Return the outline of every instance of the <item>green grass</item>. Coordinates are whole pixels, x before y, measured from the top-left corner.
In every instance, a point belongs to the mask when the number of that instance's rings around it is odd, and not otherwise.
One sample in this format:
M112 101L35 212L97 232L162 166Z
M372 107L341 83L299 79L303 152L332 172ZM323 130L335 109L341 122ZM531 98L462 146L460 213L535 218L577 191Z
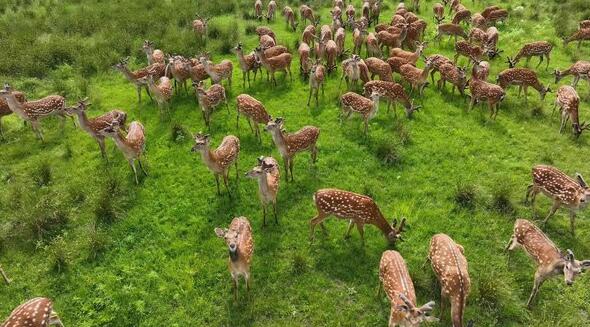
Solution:
M330 75L319 108L305 106L309 86L296 75L294 81L272 88L263 80L257 80L251 89L243 90L240 71L234 70L234 86L229 92L231 114L224 109L213 113L211 135L215 147L227 133L241 137L240 180L230 174L234 197L216 196L214 178L197 155L191 153L191 133L207 130L193 96L181 94L173 99L171 121L161 121L154 104L137 105L134 87L109 68L120 56L133 55L136 68L146 63L139 45L147 37L165 51L190 55L204 50L194 39L188 25L197 7L189 1L135 1L118 3L66 1L50 9L50 1L1 1L0 21L0 45L1 75L33 99L55 92L67 95L69 104L86 95L92 100L91 116L118 107L128 112L130 120L140 120L147 129L147 176L136 186L126 161L110 140L108 144L109 163L102 161L96 142L69 122L64 133L55 119L42 122L46 143L37 142L32 131L14 116L4 119L5 139L0 142L0 262L14 283L9 286L0 285L0 317L6 317L12 309L29 297L46 296L54 300L56 309L67 326L385 326L391 309L385 297L376 297L379 257L388 247L379 230L370 226L366 229L366 244L363 248L357 233L344 241L346 221L328 219L329 236L317 234L315 244L309 244L308 220L316 214L311 197L318 188L335 187L372 195L388 219L404 216L409 219L404 241L396 246L407 262L421 304L432 299L440 303L438 286L430 267L423 267L431 235L444 231L465 247L473 287L465 315L479 326L580 326L590 324L589 276L582 276L569 288L558 277L545 283L531 312L524 307L532 285L534 266L521 250L508 262L502 251L511 234L514 218L534 215L522 202L533 164L550 163L570 173L588 173L588 134L575 141L569 132L560 136L558 117L551 115L552 93L542 104L532 91L527 106L512 87L495 122L488 119L488 110L480 106L468 113L466 100L429 87L417 102L424 107L410 120L382 109L370 125L370 138L363 137L361 120L355 118L338 125L339 74ZM321 127L318 163L312 166L308 153L295 158L294 183L282 181L278 198L280 225L263 229L256 182L242 177L260 155L280 156L266 132L260 145L242 120L238 131L235 126L235 97L244 91L261 100L272 115L284 117L289 132L309 124ZM555 42L550 70L538 70L544 83L553 82L552 67L564 68L577 59L590 58L588 43L577 53L573 44L564 50L554 26L569 33L574 25L555 22L567 8L574 22L588 17L588 4L580 0L563 5L525 1L516 4L503 1L498 5L511 9L523 4L523 13L499 26L502 55L514 55L522 43L542 39ZM242 282L238 304L232 300L225 244L214 235L213 228L228 225L234 216L247 216L253 225L255 246L252 291L247 295ZM256 36L244 31L256 22L243 20L244 10L251 10L250 1L219 1L219 6L209 6L218 16L212 20L224 36L238 38L249 51L257 44ZM566 211L559 211L545 230L561 249L572 248L578 258L590 258L588 212L579 213L576 238L570 235ZM293 49L300 32L291 33L280 16L272 26L280 43ZM425 54L452 54L452 44L445 40L439 45L431 43ZM583 80L578 90L582 97L581 120L588 120L588 86ZM207 46L216 61L233 55L220 55L224 40L209 40ZM429 23L427 40L435 36L430 11L433 1L422 1L423 13ZM491 80L507 66L502 58L492 62ZM549 210L550 201L539 196L537 214L542 216ZM465 2L472 11L479 11L491 1ZM329 5L321 6L322 22L327 24ZM381 19L387 21L396 5L390 4ZM449 326L448 310L439 326ZM291 70L298 72L296 59Z

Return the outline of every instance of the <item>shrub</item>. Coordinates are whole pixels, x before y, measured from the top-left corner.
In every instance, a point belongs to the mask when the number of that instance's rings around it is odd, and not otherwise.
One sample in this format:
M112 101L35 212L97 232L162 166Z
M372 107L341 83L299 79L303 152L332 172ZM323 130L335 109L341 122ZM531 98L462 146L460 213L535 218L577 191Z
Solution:
M251 35L256 33L256 25L254 24L247 24L245 28L245 34L247 35Z
M106 251L111 242L111 240L107 233L100 230L96 228L91 229L89 236L89 259L95 260Z
M456 186L454 200L457 205L462 208L471 209L475 208L476 204L477 194L477 190L475 186L471 184L460 183Z
M59 234L64 227L69 223L69 217L67 212L58 201L63 197L59 194L55 193L49 193L38 200L32 211L24 220L29 229L38 241L44 241L52 238Z
M120 216L120 214L114 202L114 198L119 192L120 185L118 181L114 178L109 178L102 191L97 201L97 204L95 210L95 221L98 225L101 224L110 224L116 221Z
M306 258L300 254L296 253L293 257L291 264L291 270L294 275L299 275L305 273L308 269L308 264Z
M392 142L382 141L377 146L376 151L376 155L383 165L390 167L397 165L401 162L401 158L396 146Z
M491 207L498 212L504 214L512 214L515 212L515 208L512 202L511 197L511 189L507 183L498 183L494 188L492 192L492 200Z
M51 267L53 270L59 273L67 269L71 262L71 253L67 243L60 235L53 240L48 247L46 247L50 261Z
M411 144L411 134L410 132L400 120L397 120L395 123L394 128L399 139L401 145L404 146Z
M180 143L184 143L186 140L190 139L190 134L187 130L186 128L179 124L174 124L171 129L171 141L173 142Z
M43 187L49 185L51 181L52 177L52 173L51 168L48 162L44 161L34 170L32 176L34 181L37 185L39 187Z

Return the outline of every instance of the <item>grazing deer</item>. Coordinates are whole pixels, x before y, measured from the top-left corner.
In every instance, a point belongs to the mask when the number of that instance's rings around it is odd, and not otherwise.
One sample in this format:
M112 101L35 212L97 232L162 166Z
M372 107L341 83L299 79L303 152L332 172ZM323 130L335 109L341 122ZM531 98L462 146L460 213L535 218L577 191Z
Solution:
M382 54L381 49L380 49L378 40L375 34L371 32L367 36L365 40L366 48L366 56L368 57L372 56L376 57L380 57Z
M355 18L356 12L354 6L351 4L349 4L346 9L345 12L347 19L348 24L351 29L353 29L356 27L355 24Z
M378 58L371 57L364 60L371 74L371 79L374 79L375 75L379 76L379 79L385 81L393 81L392 75L392 71L390 65L386 62Z
M196 14L196 19L192 21L192 25L193 31L198 39L203 40L201 39L207 38L208 32L208 23L210 19L210 17L206 17L204 18Z
M487 49L487 51L489 59L492 59L496 57L499 53L503 52L502 50L498 50L497 45L499 37L499 33L496 27L492 26L493 27L489 27L486 31L486 41L485 46Z
M274 20L274 17L277 5L275 0L270 0L267 7L267 12L266 16L267 22L270 22Z
M261 64L257 61L254 53L248 54L249 55L244 55L242 42L240 42L233 50L235 51L238 58L243 77L243 86L244 88L247 80L249 88L251 86L250 79L250 72L254 72L254 80L256 80L257 73L261 68Z
M490 68L489 62L485 61L480 61L479 63L477 62L476 61L472 69L472 76L484 81L488 81L487 80L489 76Z
M204 68L204 66L200 63L198 59L187 59L183 60L183 64L185 65L185 69L189 71L190 77L193 83L194 82L203 81L208 80L209 76Z
M580 28L580 29L576 31L571 35L570 36L563 39L563 43L565 48L571 42L578 42L577 47L577 49L579 49L583 41L587 41L590 40L590 28Z
M381 98L386 98L388 101L388 113L392 102L394 105L394 114L396 114L395 107L395 102L400 102L404 106L406 115L409 119L411 117L414 111L418 111L422 106L413 106L413 100L411 100L405 91L402 85L394 82L382 81L376 80L365 83L364 88L364 94L366 98L375 92L379 94Z
M590 84L590 61L585 61L579 60L581 61L577 61L567 69L563 71L563 72L557 69L554 70L555 79L555 83L557 83L564 77L570 75L574 76L572 83L572 87L576 88L578 83L580 79L585 79Z
M340 28L344 28L345 26L343 21L342 20L342 12L340 8L338 7L334 7L331 11L330 9L330 13L332 20L332 24L331 28L334 32Z
M310 54L311 50L309 46L306 42L301 42L299 46L298 51L300 59L300 74L305 77L309 75L311 68L311 63Z
M415 43L416 47L415 51L411 52L410 51L406 51L400 48L395 48L390 51L390 57L397 57L405 59L407 63L409 63L416 64L417 60L423 55L424 50L428 43L426 42L418 42L418 41Z
M486 18L487 22L494 25L498 22L503 22L507 19L508 15L508 11L505 9L499 9L492 11Z
M255 135L261 143L261 137L259 128L258 124L262 124L266 125L271 119L263 104L259 101L253 97L247 94L241 94L237 96L237 121L236 126L239 130L239 120L240 114L245 116L251 129L255 134Z
M381 48L384 53L389 53L391 48L401 48L404 41L407 35L407 30L408 24L401 24L399 32L394 34L390 33L389 30L383 31L377 33L377 37Z
M304 42L311 46L314 46L314 42L316 37L315 34L316 34L316 30L315 25L309 25L307 26L306 26L302 34L302 42Z
M490 112L490 118L495 120L496 117L499 110L499 104L506 96L504 89L498 85L486 82L484 79L481 79L482 75L478 73L479 69L479 63L473 66L475 72L472 76L469 82L469 87L471 95L471 100L469 106L469 110L471 110L476 102L483 101L487 101Z
M87 98L80 101L75 105L66 109L69 115L78 115L79 126L93 138L97 141L102 157L108 161L105 146L105 139L108 135L103 131L110 126L113 121L117 121L118 125L125 129L125 125L127 117L126 113L120 110L113 110L93 118L88 118L86 111L91 104Z
M572 234L575 234L575 223L576 211L585 207L590 199L590 190L587 185L581 174L576 173L576 179L574 180L555 167L543 165L537 165L532 169L533 183L528 186L525 201L529 202L529 198L534 213L534 207L536 195L541 192L553 200L553 205L549 213L543 222L545 226L549 218L553 216L558 209L563 205L569 208L570 212L570 225Z
M396 218L391 225L386 220L374 200L367 196L347 191L336 189L320 189L314 193L313 198L317 211L317 215L310 222L310 239L314 241L314 233L315 227L318 223L324 232L326 231L323 221L331 215L341 219L349 220L349 225L344 238L349 238L352 227L356 225L363 243L364 243L364 225L369 224L373 225L380 229L389 242L393 245L398 239L401 240L401 234L405 225L405 218L402 219L398 229Z
M0 326L7 327L42 327L57 326L62 327L64 326L56 312L53 309L53 305L52 301L46 298L37 297L39 298L34 298L20 305L12 311L10 315Z
M482 17L484 17L486 20L489 16L493 11L501 9L500 7L496 5L492 5L487 7L480 13Z
M292 81L292 75L290 65L291 65L292 55L289 53L283 53L279 55L272 57L267 57L266 53L259 46L255 50L257 56L261 61L262 64L271 76L271 80L274 86L277 85L275 77L275 71L283 71L288 75Z
M445 19L444 12L444 6L440 3L435 3L433 7L434 19L436 23L437 24L441 24L444 20Z
M179 83L188 95L188 90L186 84L187 80L191 79L191 69L185 65L186 59L181 56L168 56L168 64L166 67L166 76L170 76L167 73L169 70L174 80L174 86L175 92L178 92Z
M326 42L332 39L332 31L330 26L328 25L322 25L320 29L320 40Z
M308 6L304 4L302 5L301 5L299 9L300 13L300 17L303 22L304 25L308 19L312 25L315 21L316 23L316 18L314 16L313 10Z
M223 80L227 79L230 89L232 83L233 65L231 61L226 59L217 64L212 63L207 56L201 56L200 61L206 71L214 84L221 84Z
M507 60L510 68L515 67L522 58L526 58L526 64L527 68L531 57L535 56L539 56L540 60L536 67L539 67L543 61L544 57L547 59L547 64L546 68L547 70L549 65L550 59L550 54L553 47L549 42L543 41L535 41L537 42L528 43L523 46L514 58L508 57Z
M385 26L385 30L388 28L392 27L390 26L395 26L401 24L407 24L406 18L403 15L399 14L394 14L392 18L390 24ZM376 32L379 32L380 30L378 31L376 27Z
M148 175L141 162L141 157L145 149L145 143L146 141L144 127L140 122L134 121L129 125L128 131L126 136L122 135L120 131L122 127L118 120L114 120L103 130L105 134L111 137L128 162L131 168L134 173L136 184L139 184L137 172L135 165L135 161L137 161L141 170L146 177Z
M380 262L379 280L387 296L391 303L389 322L388 326L418 326L423 322L436 322L439 320L429 315L434 308L435 302L431 301L420 307L416 307L416 298L414 286L403 257L397 251L391 250L386 250L382 255ZM381 287L379 287L379 294L381 291Z
M370 96L370 99L364 97L353 92L347 92L340 97L341 111L341 121L350 117L352 113L357 113L363 117L364 125L364 134L368 136L368 123L378 112L380 94L374 91Z
M149 76L147 75L163 76L165 75L166 65L157 63L136 71L130 71L128 64L129 58L128 56L112 67L115 69L121 71L128 81L136 86L138 98L138 102L141 103L141 90L145 89L149 97L153 101L148 87L146 83L146 79L141 79L143 78Z
M209 170L214 174L217 188L217 194L221 195L219 184L219 175L223 175L223 181L229 196L231 196L228 185L228 181L229 169L232 164L235 164L236 172L236 181L239 177L238 168L238 160L240 149L240 143L238 138L232 135L225 136L217 149L213 150L210 149L210 135L198 133L194 137L195 143L192 148L192 152L200 152L203 161Z
M270 58L271 57L275 57L284 53L289 53L288 49L285 47L280 45L272 47L263 49L264 51L265 56Z
M488 53L488 49L486 44L483 48L479 46L470 44L470 43L464 40L460 40L455 43L455 49L456 53L455 54L453 63L456 64L460 56L466 57L471 60L481 61L486 54Z
M32 101L25 101L21 102L17 97L22 93L13 91L9 84L5 84L3 89L0 92L0 98L6 102L10 110L13 112L26 122L30 122L33 130L39 139L43 141L44 140L42 132L40 128L40 120L52 116L60 117L62 128L65 128L65 119L66 115L65 98L61 96L55 95L48 96L38 100Z
M259 187L258 193L263 211L263 226L266 226L266 207L270 204L272 204L276 224L278 224L277 209L277 194L279 189L280 175L280 171L278 162L274 158L262 156L258 158L258 164L245 174L250 178L257 179Z
M194 83L193 84L197 96L198 102L201 107L203 115L207 128L210 129L210 120L211 115L215 108L219 106L223 102L224 102L229 113L229 107L227 101L226 93L224 87L218 84L214 84L207 90L205 90L203 81L199 81Z
M444 312L444 306L445 298L449 300L451 305L451 318L453 327L463 327L463 317L468 295L470 291L470 279L468 269L468 264L464 254L464 250L462 246L454 242L448 235L442 234L436 234L431 238L428 260L430 260L433 270L440 284L441 290L441 318Z
M261 35L259 39L259 45L263 48L269 48L275 46L276 44L275 40L269 35Z
M0 96L0 137L3 137L4 133L3 135L2 119L4 116L8 116L12 114L13 114L13 112L4 98ZM12 93L17 101L21 103L25 102L27 101L26 97L23 92L16 91L12 91Z
M437 33L434 39L440 42L440 38L441 39L443 35L449 35L449 39L453 36L455 40L455 44L457 41L457 37L461 37L466 40L468 39L468 36L461 26L461 25L450 23L442 23L444 24L439 24L437 27Z
M311 97L315 92L316 108L319 104L319 89L322 88L322 94L324 94L325 78L325 69L323 65L318 61L311 67L309 79L309 84L310 90L307 105L310 106Z
M157 85L153 75L149 75L143 78L146 82L150 91L154 96L155 98L161 113L165 111L169 116L170 101L173 93L172 86L169 78L164 76L160 77Z
M379 24L379 18L381 10L381 0L376 0L373 4L371 8L371 16L369 20L373 23L375 24Z
M470 44L474 44L485 45L488 43L488 34L483 30L479 28L474 28L470 30L468 37L468 41Z
M519 92L518 96L520 97L521 91L524 90L525 100L527 99L528 93L528 87L530 86L537 90L540 96L540 100L543 101L547 92L551 92L550 86L543 86L539 80L536 72L530 69L526 68L509 68L501 72L498 76L496 82L499 86L506 90L507 87L511 85L519 85Z
M452 19L451 23L456 24L460 24L463 22L469 23L471 19L471 11L467 9L463 9L456 12Z
M366 28L364 28L364 26L357 24L356 23L353 32L353 53L355 54L359 54L359 56L362 49L362 45L365 41L365 40L367 33Z
M145 40L143 45L143 49L146 54L147 58L148 64L151 65L155 63L160 63L164 64L165 60L165 58L164 54L161 50L157 49L154 49L154 43L148 40Z
M265 35L270 36L268 37L272 38L272 41L276 43L276 36L272 29L266 26L260 26L255 29L256 33L259 37L260 38Z
M410 64L405 64L400 67L400 74L404 80L410 84L413 90L418 90L421 97L424 89L428 84L428 76L429 72L432 67L432 62L426 59L424 69L420 69Z
M534 276L534 283L532 291L527 302L527 307L531 309L532 303L544 281L558 275L563 275L565 283L569 286L573 285L575 278L584 271L590 269L590 260L576 260L572 251L568 249L565 254L536 226L532 222L522 219L517 219L514 226L514 231L506 248L507 252L522 247L538 266Z
M455 88L457 88L462 97L464 95L464 91L467 86L466 68L462 67L457 67L452 64L448 63L440 66L438 70L441 76L441 77L437 83L437 88L445 88L446 81L449 81L453 85L452 90L452 94L454 95Z
M426 59L431 61L432 65L432 67L430 73L431 78L433 85L434 83L434 77L435 73L439 71L440 67L445 64L449 64L454 65L450 59L442 55L438 54L434 54L426 58Z
M232 221L228 228L215 228L214 231L217 237L224 239L229 251L228 265L232 280L234 291L234 301L237 301L238 293L238 280L240 276L244 277L246 283L247 291L250 291L250 268L252 261L253 252L254 248L254 244L251 225L246 217L235 217Z
M317 147L316 143L320 133L320 129L313 126L305 126L298 131L290 134L285 132L283 128L284 124L283 118L277 117L277 118L268 122L266 126L266 130L271 133L273 141L277 147L283 159L287 181L289 181L289 174L291 177L291 181L294 181L293 172L293 164L295 155L298 153L309 150L311 154L311 159L314 164L317 160Z
M474 15L473 13L471 20L471 24L473 27L474 28L482 29L486 29L488 24L488 23L485 17L479 13L475 13Z
M294 31L296 31L298 24L295 19L295 15L294 12L291 7L287 6L285 6L283 10L283 16L285 17L286 21L287 27L289 27Z
M359 56L353 53L352 57L342 62L342 75L340 80L339 89L343 79L346 79L347 89L350 89L350 85L352 82L353 87L356 88L361 74L359 64L360 60L361 60Z
M262 20L263 14L263 5L261 0L256 0L254 5L255 13L256 18L260 21Z
M4 270L3 269L1 265L0 266L0 274L4 280L7 285L8 285L12 282L11 281L8 277Z
M336 58L338 55L338 47L336 43L332 40L328 40L326 43L325 50L325 56L327 69L328 73L329 73L336 69Z
M590 128L586 123L579 124L579 107L580 99L577 93L573 87L564 85L559 88L556 96L555 107L559 107L561 114L561 118L560 133L562 133L567 122L571 119L573 132L575 137L578 138L583 131Z
M340 58L345 52L345 48L344 50L345 43L345 39L346 33L345 35L345 30L343 27L339 27L336 31L334 35L334 42L336 43L337 47L337 54Z

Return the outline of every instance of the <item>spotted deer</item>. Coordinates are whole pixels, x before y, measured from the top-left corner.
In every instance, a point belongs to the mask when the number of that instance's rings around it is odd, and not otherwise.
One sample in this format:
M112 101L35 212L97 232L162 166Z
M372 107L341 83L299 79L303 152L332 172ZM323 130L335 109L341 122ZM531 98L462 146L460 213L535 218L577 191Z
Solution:
M493 11L501 9L500 7L496 5L492 5L487 7L480 13L483 18L487 19Z
M219 64L215 64L209 60L208 56L200 56L200 62L203 66L205 70L208 74L214 84L221 84L223 80L227 80L230 89L231 89L233 69L233 65L231 61L226 59L221 61Z
M471 20L471 11L467 9L463 9L458 11L457 11L453 17L451 23L456 24L460 24L463 22L469 23Z
M309 79L309 86L310 88L307 105L310 106L311 97L315 92L316 108L319 104L319 93L320 87L322 90L322 94L324 94L325 80L325 69L323 65L318 61L311 67Z
M192 26L194 34L195 32L196 37L202 40L203 39L207 37L208 33L208 23L210 19L210 17L202 17L198 14L195 15L196 19L192 21Z
M171 83L169 78L164 76L159 78L158 84L156 84L155 79L153 75L149 75L143 78L146 82L150 91L154 96L159 108L161 113L164 113L164 110L169 116L170 106L170 101L172 97L173 92Z
M261 61L262 65L266 68L267 72L271 74L271 80L274 86L277 85L275 77L275 71L283 71L289 75L291 81L292 79L292 75L290 66L292 59L292 55L289 53L283 53L279 55L272 57L267 57L266 53L259 46L255 50L257 56Z
M505 22L508 17L508 11L505 9L499 9L492 11L486 18L487 22L490 24L494 24L494 25L498 22Z
M533 183L528 186L525 201L530 201L534 213L534 206L536 195L541 192L553 200L553 205L549 213L543 222L545 226L549 218L553 216L558 209L562 206L566 206L570 211L570 225L572 234L575 234L575 223L576 211L585 207L590 199L590 190L587 185L581 174L576 173L576 179L571 178L555 167L543 165L536 165L532 170Z
M200 152L203 161L209 170L214 174L217 188L217 194L221 195L219 183L219 175L222 175L224 184L229 196L231 197L231 193L228 186L229 167L234 163L236 170L236 181L239 177L238 168L238 160L240 149L240 142L238 138L232 135L225 136L219 146L214 151L210 147L210 135L199 133L194 135L195 144L192 148L192 152Z
M245 174L247 177L258 180L258 193L263 212L263 226L266 226L266 208L270 203L273 207L273 211L276 225L278 224L277 207L277 194L279 189L280 177L280 171L278 162L274 158L262 156L258 158L258 164Z
M405 110L406 115L409 119L414 112L419 110L422 106L414 106L413 101L409 97L405 91L402 85L394 82L382 81L376 80L365 83L364 88L364 94L367 98L369 96L374 92L378 93L380 97L384 98L388 100L388 113L392 102L394 105L394 113L397 114L395 108L395 103L398 102L402 104Z
M479 28L472 28L469 33L468 38L468 42L471 44L475 44L482 45L482 46L488 43L488 35L485 30L483 30Z
M125 129L125 125L127 116L125 112L116 109L93 118L88 118L86 111L91 104L88 102L88 98L87 98L80 101L75 105L66 109L69 115L77 115L80 128L90 135L93 138L97 141L102 157L108 161L105 146L105 139L108 135L104 131L113 121L117 121L118 125Z
M247 55L244 55L242 42L241 42L233 49L236 53L243 76L243 87L245 87L247 79L248 87L252 86L251 85L250 80L250 72L254 72L254 80L256 80L257 72L261 70L261 64L257 61L254 52Z
M256 33L259 37L260 38L265 35L269 36L272 40L272 41L276 43L276 36L275 34L270 27L264 26L258 26L255 31Z
M366 28L357 24L356 23L353 32L353 53L356 54L360 54L360 53L362 49L362 45L365 41L365 40L367 33Z
M426 59L425 65L424 69L420 69L410 64L405 64L400 67L400 74L404 80L410 84L413 90L411 91L418 90L421 97L424 89L428 84L428 74L432 67L432 63L430 60Z
M387 296L391 303L389 322L388 326L405 326L416 327L425 322L437 322L439 319L429 316L434 308L435 302L431 301L420 307L416 306L416 297L413 283L404 259L397 251L391 250L386 250L382 255L380 262L379 280ZM381 287L379 287L379 294L381 291Z
M353 53L352 57L342 62L342 75L340 80L339 89L342 83L342 80L346 80L347 89L351 89L350 88L351 83L355 89L360 79L360 72L359 63L361 59L358 55L354 54Z
M537 73L530 69L526 68L509 68L501 72L498 76L496 82L499 86L506 90L508 86L513 85L519 85L519 97L523 89L526 100L528 93L528 87L532 87L539 92L540 100L543 101L545 97L546 93L551 92L550 87L542 85L538 78Z
M294 31L296 31L298 24L295 19L295 15L293 10L290 6L285 6L282 13L285 18L287 26L288 27L292 29Z
M444 313L444 305L445 299L449 300L451 307L451 318L453 327L462 327L464 312L471 285L468 269L468 264L464 254L464 250L462 246L454 242L448 235L442 234L435 234L431 240L428 258L431 263L434 272L440 284L441 290L441 300L440 304L441 318Z
M185 58L181 56L168 56L168 63L166 67L166 76L169 76L167 72L169 71L172 76L174 80L174 89L175 93L178 92L179 85L183 88L188 95L188 90L186 84L187 80L191 79L191 69L185 65Z
M13 112L10 108L7 102L4 98L0 96L0 137L4 136L2 124L2 118L9 115L13 114ZM17 91L12 91L12 93L17 101L21 103L26 102L27 100L25 94L21 92Z
M560 108L561 117L560 132L561 134L567 122L571 119L573 132L575 137L578 138L584 130L589 129L590 127L585 123L580 124L579 119L579 107L580 99L577 93L573 87L564 85L558 89L554 108Z
M450 40L451 37L454 37L456 44L458 36L459 37L461 37L466 40L468 39L468 36L461 26L461 25L450 23L442 23L444 24L439 24L437 27L437 33L434 39L440 42L440 40L444 35L448 35Z
M256 0L254 5L255 15L258 20L261 21L263 17L263 5L261 0Z
M408 24L401 24L401 30L397 33L393 34L388 31L382 31L377 33L377 37L379 41L380 46L383 53L389 53L391 48L401 48L404 41L407 35L407 28Z
M57 314L53 309L53 304L50 299L38 297L39 298L34 298L20 305L12 311L9 316L0 326L7 327L42 327L57 326L62 327L64 326L61 320Z
M370 57L364 60L371 74L371 79L374 79L375 75L379 76L379 79L385 81L393 81L392 75L392 71L390 65L386 62L378 58Z
M584 20L579 22L579 29L581 29L590 28L590 20Z
M218 84L214 84L207 90L205 90L203 81L201 81L193 83L194 90L197 96L198 102L202 110L204 120L208 129L210 129L211 121L211 115L215 109L223 103L224 103L229 113L229 108L228 104L225 90L223 86Z
M374 33L370 32L367 36L365 40L366 46L366 56L369 57L373 56L374 57L381 57L382 54L377 37Z
M445 64L449 64L453 65L453 62L448 58L442 55L438 54L434 54L426 58L431 61L432 65L432 67L430 73L432 83L434 83L434 77L435 73L439 71L440 67Z
M510 68L515 67L522 58L526 58L526 66L528 67L529 62L531 58L535 56L539 56L540 60L537 66L538 68L546 57L547 61L546 69L548 69L550 59L550 54L552 50L553 46L549 42L545 41L535 41L537 42L528 43L523 46L514 58L508 57L507 60Z
M376 0L371 7L371 16L369 20L373 23L375 24L379 24L379 19L381 11L381 0Z
M464 95L464 91L467 86L466 68L462 67L457 67L449 63L440 66L439 71L441 77L437 83L437 88L445 88L446 81L449 81L452 85L452 93L453 95L456 87L462 96Z
M112 138L119 149L121 151L128 162L131 168L134 173L136 184L139 184L137 172L135 165L136 160L142 172L146 177L148 175L143 166L141 161L145 148L145 144L146 140L144 127L140 122L134 121L130 124L126 136L121 134L121 125L118 120L114 120L103 130L105 134Z
M153 100L149 91L146 81L146 79L141 79L149 75L164 76L166 72L166 65L158 63L149 66L135 71L131 71L128 67L129 56L125 58L120 60L117 64L112 67L115 69L121 71L128 81L135 85L137 90L138 102L141 103L141 92L144 88L151 100Z
M251 129L255 134L255 135L261 143L261 137L260 133L259 124L263 124L266 125L270 120L270 116L261 102L253 97L247 94L241 94L237 96L237 117L236 126L239 131L239 122L240 114L245 116Z
M585 79L590 84L590 61L579 60L577 61L567 69L563 71L558 70L560 69L555 69L553 73L555 77L555 83L557 83L566 76L571 75L575 76L572 82L572 87L576 88L578 83L580 79Z
M314 46L316 30L315 25L309 25L307 26L306 26L302 34L302 42L304 42L311 46Z
M478 72L481 66L477 63L474 67L474 72L469 82L469 87L471 95L471 100L469 106L469 110L471 110L476 102L485 101L488 103L488 107L490 111L490 118L495 120L496 117L499 110L499 104L506 96L504 89L498 85L487 82L480 78L483 76Z
M189 71L191 81L194 82L204 81L210 78L206 71L204 67L200 62L198 59L193 58L191 59L185 59L183 62L184 65L186 70Z
M301 42L299 46L298 51L300 59L300 73L303 77L307 77L309 74L311 69L312 63L310 57L311 50L309 46L306 42Z
M259 45L263 48L269 48L275 46L276 44L275 40L269 35L261 35L259 38Z
M155 63L162 63L162 65L165 61L165 57L164 54L161 50L157 49L154 49L154 43L148 40L145 40L143 45L143 49L146 54L147 58L148 64L151 65Z
M485 55L489 52L486 44L483 48L477 45L473 45L468 42L464 40L461 40L455 43L455 49L456 53L455 54L453 63L456 64L460 56L464 56L471 60L476 59L476 61L481 61Z
M250 223L246 217L237 217L233 219L228 228L215 228L214 231L217 237L221 238L225 241L229 253L228 264L229 269L232 279L232 284L234 291L234 301L237 301L238 295L238 281L240 276L244 277L246 286L248 292L250 289L250 270L254 248L254 243L252 233L252 229Z
M317 21L316 20L312 9L308 6L304 4L300 6L299 10L300 14L300 17L304 24L305 24L308 19L312 24Z
M351 4L349 4L346 8L345 13L347 18L347 22L351 30L355 28L355 21L356 11L353 5Z
M275 0L270 0L267 6L267 13L265 16L267 20L267 22L270 22L274 20L275 13L276 11L277 5Z
M373 225L380 229L388 241L392 244L401 239L401 235L405 225L406 219L402 218L400 225L397 228L397 218L390 225L385 219L379 208L372 198L367 196L347 191L331 188L333 189L320 189L314 193L313 198L317 212L316 216L311 219L310 224L310 238L313 242L314 236L315 226L319 224L323 231L327 233L326 227L324 226L323 221L332 215L340 219L349 220L349 225L344 238L348 238L353 227L355 224L364 244L364 225L369 224Z
M576 260L572 251L569 249L564 253L535 225L530 221L522 219L517 219L514 225L514 230L506 249L508 251L512 251L520 247L535 261L537 268L534 277L534 281L532 290L527 302L527 308L532 308L532 303L544 281L558 275L562 275L567 286L571 286L578 275L584 271L590 269L590 260Z
M407 63L409 63L416 64L417 60L422 56L426 47L428 43L426 42L417 42L415 43L416 47L416 50L412 52L403 50L404 49L399 48L395 48L390 51L390 57L397 57L405 59Z
M415 50L418 42L422 42L424 38L424 35L427 25L426 21L420 19L411 23L410 23L407 29L407 33L406 37L403 42L403 46L413 51Z
M336 61L338 54L338 47L334 40L328 40L326 43L325 52L326 66L328 73L332 72L332 71L336 70Z
M48 96L38 100L32 101L26 101L20 102L17 97L20 93L13 91L9 84L5 84L3 89L0 92L0 98L6 102L10 110L13 112L26 122L30 122L33 130L38 138L42 141L44 140L40 125L40 120L53 116L58 116L61 120L62 130L65 126L66 108L65 98L61 96L55 95Z
M345 43L345 36L346 38L345 30L343 27L339 27L336 31L334 35L334 42L336 43L337 47L337 54L339 58L341 58L345 52L345 47L344 49Z
M368 123L378 112L380 93L374 92L370 95L370 99L362 96L353 92L347 92L340 97L341 113L341 124L344 119L348 119L352 113L357 113L363 118L364 124L364 134L368 136Z
M294 133L287 133L284 129L284 118L278 117L273 120L269 120L266 126L266 130L272 135L272 138L280 153L284 162L286 178L288 182L291 175L291 181L294 181L293 172L293 164L295 155L304 151L310 151L313 164L317 161L317 142L320 132L319 128L312 126L306 126Z
M487 28L487 21L485 17L479 13L475 13L474 15L473 13L471 20L471 24L473 28L483 29Z

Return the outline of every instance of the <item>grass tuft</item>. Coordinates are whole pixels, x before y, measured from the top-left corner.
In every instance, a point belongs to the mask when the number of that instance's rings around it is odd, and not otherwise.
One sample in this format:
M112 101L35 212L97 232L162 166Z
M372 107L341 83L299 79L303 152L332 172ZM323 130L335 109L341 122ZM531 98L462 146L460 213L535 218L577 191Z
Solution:
M477 189L475 185L466 183L460 183L456 185L455 191L454 200L457 205L462 208L469 209L474 209L476 205L477 197Z
M50 164L46 161L43 161L36 169L33 173L32 177L37 186L40 187L48 186L51 182L52 177L52 173Z
M293 257L291 264L291 271L293 275L299 275L303 274L308 271L308 265L306 257L305 257L298 253L296 253Z
M500 213L507 215L511 215L515 213L515 208L513 203L511 197L512 192L510 186L506 183L498 183L492 191L492 200L491 205L492 209Z
M383 165L388 167L392 167L401 164L401 157L395 144L387 141L381 141L376 148L376 155Z
M70 265L72 261L72 254L68 245L62 236L58 236L53 240L51 242L46 248L50 262L51 269L55 272L60 273L66 270Z

